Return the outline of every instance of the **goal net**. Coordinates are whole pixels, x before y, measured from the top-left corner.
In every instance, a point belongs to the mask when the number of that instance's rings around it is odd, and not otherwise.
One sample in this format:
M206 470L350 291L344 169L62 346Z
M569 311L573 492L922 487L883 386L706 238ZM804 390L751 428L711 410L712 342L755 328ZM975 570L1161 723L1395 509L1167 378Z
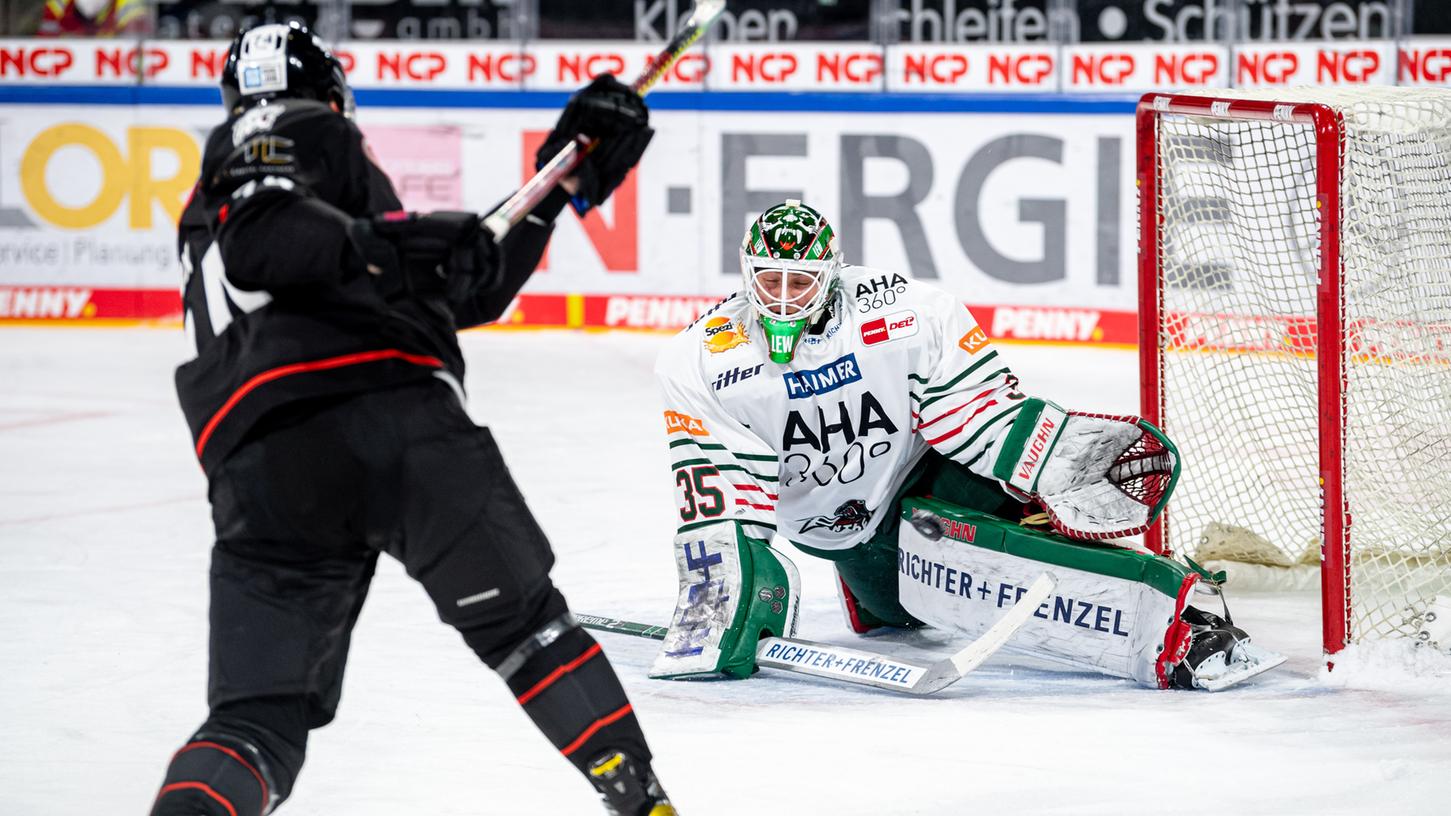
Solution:
M1138 111L1143 411L1177 443L1183 475L1162 524L1151 531L1148 546L1196 559L1247 565L1231 572L1280 574L1282 586L1316 565L1324 603L1325 649L1333 654L1349 642L1417 633L1437 596L1451 597L1451 90L1368 88L1212 92L1208 95L1147 95Z

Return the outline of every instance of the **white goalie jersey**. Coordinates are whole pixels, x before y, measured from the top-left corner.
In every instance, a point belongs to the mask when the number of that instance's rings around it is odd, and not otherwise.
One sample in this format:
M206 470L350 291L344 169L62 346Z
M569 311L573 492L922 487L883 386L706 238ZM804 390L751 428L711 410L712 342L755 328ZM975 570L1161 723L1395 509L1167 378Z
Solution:
M672 339L657 361L678 507L678 536L693 536L696 529L723 521L739 521L747 535L769 540L773 531L794 543L823 550L843 550L864 541L895 508L888 505L928 446L990 479L996 445L1010 427L1024 400L1016 379L965 307L948 293L898 274L864 267L845 267L823 331L804 335L790 364L771 363L763 330L744 294L728 298Z

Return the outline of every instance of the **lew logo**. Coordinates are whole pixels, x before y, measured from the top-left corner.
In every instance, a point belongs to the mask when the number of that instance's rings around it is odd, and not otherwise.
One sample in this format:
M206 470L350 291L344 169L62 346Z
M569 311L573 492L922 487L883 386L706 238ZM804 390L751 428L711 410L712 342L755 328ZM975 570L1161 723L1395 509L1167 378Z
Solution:
M870 346L916 335L919 329L915 313L911 311L903 311L884 317L865 322L861 326L861 338L864 345Z

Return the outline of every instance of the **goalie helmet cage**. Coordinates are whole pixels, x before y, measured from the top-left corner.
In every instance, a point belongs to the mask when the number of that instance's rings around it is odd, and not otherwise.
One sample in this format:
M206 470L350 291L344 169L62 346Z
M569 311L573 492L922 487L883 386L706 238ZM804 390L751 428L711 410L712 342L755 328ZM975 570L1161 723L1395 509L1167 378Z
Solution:
M1285 569L1320 563L1324 650L1331 656L1353 641L1415 635L1422 615L1438 595L1451 597L1451 90L1366 88L1147 94L1137 106L1140 254L1140 356L1143 415L1176 441L1184 464L1182 478L1162 520L1146 534L1146 546L1160 552Z

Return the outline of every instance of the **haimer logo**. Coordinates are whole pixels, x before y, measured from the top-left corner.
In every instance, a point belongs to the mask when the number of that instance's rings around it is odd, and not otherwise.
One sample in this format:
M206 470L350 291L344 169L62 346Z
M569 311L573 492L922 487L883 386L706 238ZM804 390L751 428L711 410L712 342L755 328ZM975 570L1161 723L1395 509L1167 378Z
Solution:
M789 398L794 399L827 393L849 383L861 380L861 373L854 353L850 353L841 358L815 369L796 372L787 372L783 375Z

